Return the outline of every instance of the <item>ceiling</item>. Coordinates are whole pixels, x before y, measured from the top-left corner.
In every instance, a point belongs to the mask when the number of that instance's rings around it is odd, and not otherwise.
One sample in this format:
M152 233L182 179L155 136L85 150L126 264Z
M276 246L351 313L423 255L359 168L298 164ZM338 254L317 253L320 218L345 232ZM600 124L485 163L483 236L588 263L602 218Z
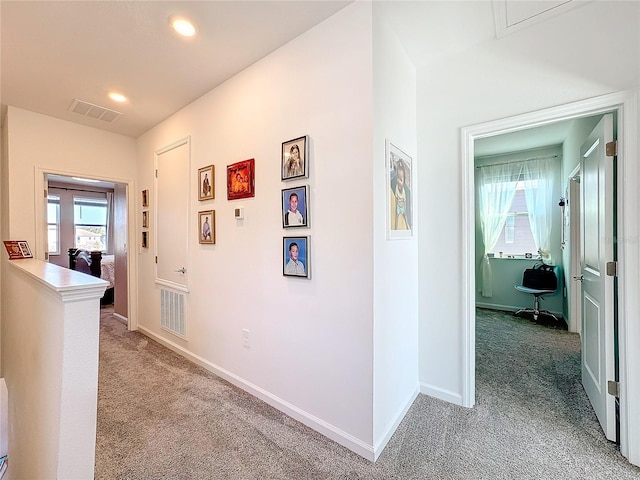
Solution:
M345 7L348 1L16 1L0 0L1 75L0 100L4 110L9 105L136 138L165 119L247 67ZM123 113L112 123L68 111L75 99ZM190 40L179 37L169 28L169 17L187 16L197 24L198 35ZM106 93L111 89L123 92L130 100L124 104L118 104L107 98Z
M283 1L53 1L24 1L0 0L1 65L0 102L4 110L9 105L136 138L176 112L252 64L348 5L351 1L315 0ZM468 49L479 43L497 41L494 10L509 3L505 0L481 2L377 2L373 5L395 32L414 64L420 66ZM545 129L525 131L477 142L476 151L486 155L561 143L566 129ZM111 123L69 111L75 99L117 111L123 114ZM179 37L169 29L169 18L178 15L189 17L197 24L198 35L189 41ZM128 96L129 102L117 104L106 97L108 90L118 90Z

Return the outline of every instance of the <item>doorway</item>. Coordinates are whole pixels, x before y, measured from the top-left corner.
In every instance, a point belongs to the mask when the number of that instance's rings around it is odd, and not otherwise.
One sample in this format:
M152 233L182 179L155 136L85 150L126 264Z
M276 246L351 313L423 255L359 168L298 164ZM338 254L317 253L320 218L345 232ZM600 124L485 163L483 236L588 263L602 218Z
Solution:
M35 190L45 193L41 209L36 207L36 235L37 257L69 269L72 259L68 251L77 247L90 251L99 251L103 252L101 261L102 278L111 283L103 299L108 303L113 303L114 315L126 324L129 330L137 329L135 285L135 255L131 255L135 239L134 216L131 211L136 208L131 202L132 181L109 178L95 178L82 174L38 169L36 173L36 184L42 181L42 187Z
M640 333L626 319L636 317L640 307L636 293L639 289L637 237L625 237L624 231L634 233L638 227L637 216L632 215L638 203L638 190L637 168L633 160L637 154L637 144L630 138L637 125L637 100L634 94L622 92L483 124L462 128L463 214L463 242L462 257L464 286L463 297L464 332L463 405L469 407L475 405L475 248L475 228L474 143L476 139L494 136L536 126L548 125L562 121L613 112L617 114L619 140L622 147L618 153L618 182L617 201L618 239L620 268L618 282L620 320L619 325L620 391L621 453L633 463L640 463L640 420L640 402L632 400L640 397L640 378L631 374L629 366L637 362L640 354L626 345L640 340ZM631 206L627 211L625 205Z

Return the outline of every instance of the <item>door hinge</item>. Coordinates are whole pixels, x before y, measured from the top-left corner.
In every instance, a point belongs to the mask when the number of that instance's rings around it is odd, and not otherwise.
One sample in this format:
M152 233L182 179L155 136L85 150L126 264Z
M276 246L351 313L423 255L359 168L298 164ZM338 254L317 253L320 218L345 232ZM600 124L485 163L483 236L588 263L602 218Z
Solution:
M45 260L48 261L49 259L49 253L47 252L45 252L44 257L45 255Z
M607 142L605 152L606 150L606 155L612 157L617 155L617 141Z
M48 193L46 189L44 191L44 198L48 198Z
M155 256L155 261L156 265L158 262L158 258L159 257Z
M613 381L609 381L607 382L607 386L608 394L617 397L615 398L619 398L620 394L620 386L619 382Z
M155 169L155 178L158 178L158 171L159 170Z
M606 275L609 276L613 276L613 277L617 276L617 262L613 261L611 262L607 262L606 265Z

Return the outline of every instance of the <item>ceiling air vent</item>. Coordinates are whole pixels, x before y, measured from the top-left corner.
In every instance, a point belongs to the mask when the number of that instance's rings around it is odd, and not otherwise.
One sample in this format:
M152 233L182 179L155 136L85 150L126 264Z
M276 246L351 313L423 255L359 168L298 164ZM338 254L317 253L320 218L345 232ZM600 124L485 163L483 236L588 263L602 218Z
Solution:
M69 109L69 111L85 116L111 123L115 121L118 117L122 115L121 113L113 110L76 99L75 98Z

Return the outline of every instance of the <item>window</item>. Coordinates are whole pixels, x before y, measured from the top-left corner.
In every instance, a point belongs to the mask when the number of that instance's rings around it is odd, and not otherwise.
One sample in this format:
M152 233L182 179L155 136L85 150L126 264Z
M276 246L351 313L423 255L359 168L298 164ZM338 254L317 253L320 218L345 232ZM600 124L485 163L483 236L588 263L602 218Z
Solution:
M510 255L523 255L530 252L535 258L538 254L528 215L528 210L526 200L525 185L525 181L518 181L516 185L516 190L505 224L496 244L490 253L492 253L499 258L502 251L503 256Z
M48 195L47 217L48 227L48 254L59 255L60 253L60 197L57 195Z
M74 197L74 216L75 238L75 247L90 250L95 250L106 251L107 233L107 200L103 198L98 198Z

